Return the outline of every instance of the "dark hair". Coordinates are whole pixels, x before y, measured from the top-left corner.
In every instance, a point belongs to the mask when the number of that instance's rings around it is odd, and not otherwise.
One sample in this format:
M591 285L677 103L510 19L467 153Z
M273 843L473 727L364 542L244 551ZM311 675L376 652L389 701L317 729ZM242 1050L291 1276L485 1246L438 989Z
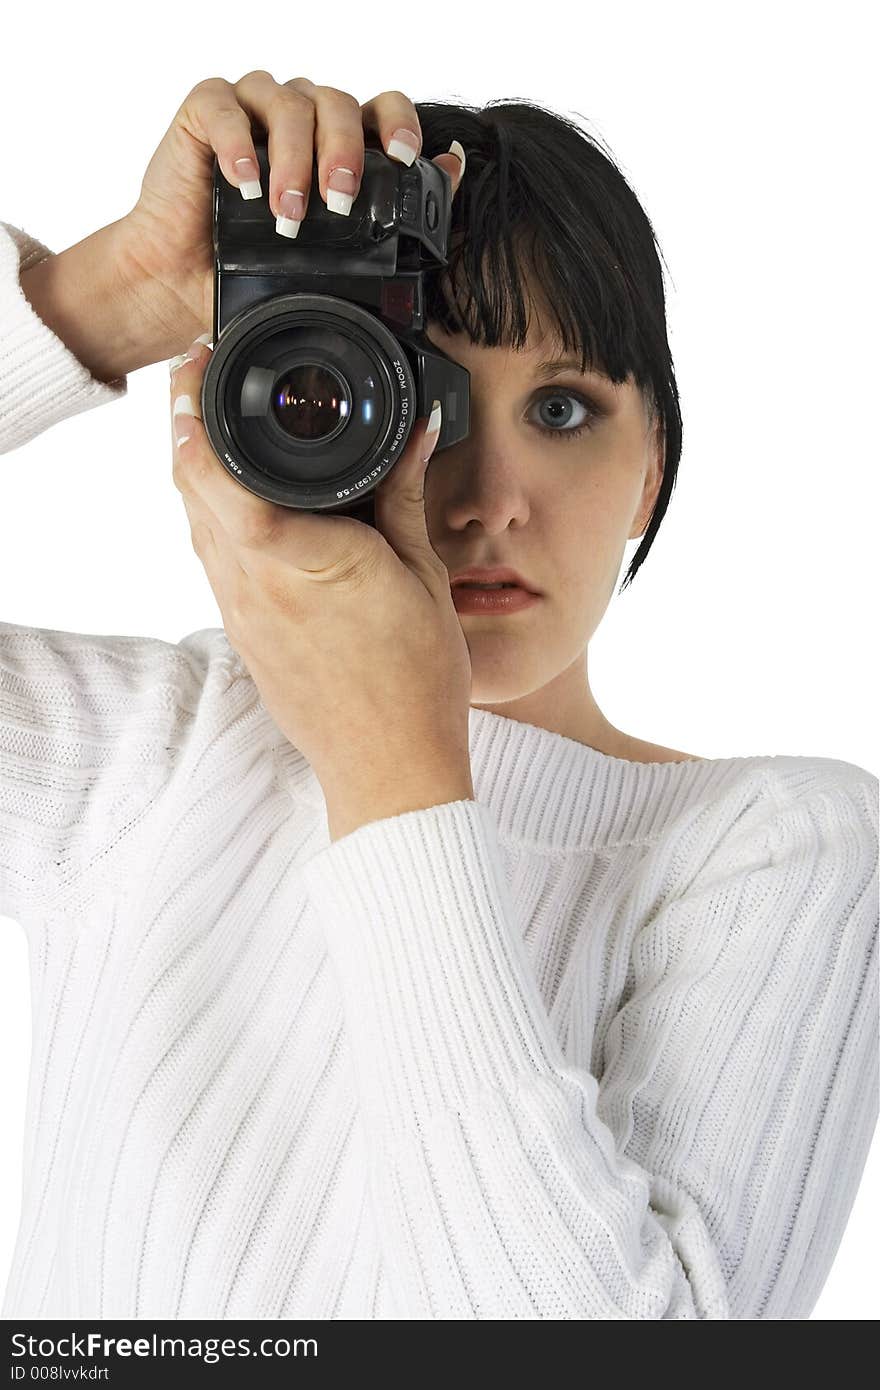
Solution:
M415 102L421 125L423 157L433 158L457 139L466 151L466 172L453 204L447 266L426 273L426 317L451 333L465 331L473 344L524 348L528 330L526 301L531 299L522 274L539 285L566 353L579 352L582 370L601 370L617 385L632 376L643 397L650 423L659 429L665 456L663 477L652 514L620 589L625 590L649 552L675 484L682 443L682 420L666 326L663 278L654 230L630 185L614 162L576 122L531 102L495 101L481 108L442 102ZM460 287L466 291L467 307L458 311Z

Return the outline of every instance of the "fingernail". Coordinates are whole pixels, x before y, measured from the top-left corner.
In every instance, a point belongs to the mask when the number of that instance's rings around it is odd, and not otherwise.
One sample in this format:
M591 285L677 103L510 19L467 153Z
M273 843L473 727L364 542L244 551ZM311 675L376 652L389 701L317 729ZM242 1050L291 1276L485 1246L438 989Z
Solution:
M344 215L349 215L357 188L357 178L353 171L340 166L335 169L329 177L326 203L328 210Z
M203 358L204 348L211 346L211 339L210 334L204 334L195 339L184 355L184 361L199 361Z
M400 127L394 130L385 152L391 157L399 160L408 166L411 166L418 152L419 144L419 139L415 132L407 128Z
M192 430L192 419L195 415L195 411L191 397L185 393L175 399L172 412L172 419L176 441L181 444L190 438Z
M252 158L244 158L235 161L234 165L237 176L241 181L239 186L242 197L247 200L258 198L262 196L258 167Z
M185 352L172 359L169 363L169 375L173 377L174 373L183 365L190 362L200 360L204 346L211 347L211 336L207 334L197 338Z
M305 197L300 190L286 190L280 197L280 214L276 219L276 232L292 239L297 236L301 222L304 216Z
M432 408L422 445L422 462L427 463L431 456L437 443L441 426L441 404L439 400L433 400Z
M460 179L463 177L466 166L466 157L464 149L457 140L453 140L449 148L448 152L454 154L460 161L462 166L461 170Z

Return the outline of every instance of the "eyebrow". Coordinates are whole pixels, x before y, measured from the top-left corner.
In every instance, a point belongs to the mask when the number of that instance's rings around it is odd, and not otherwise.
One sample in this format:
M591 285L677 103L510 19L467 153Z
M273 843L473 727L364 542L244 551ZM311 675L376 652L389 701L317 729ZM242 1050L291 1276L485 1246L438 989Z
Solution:
M537 375L543 379L550 377L565 369L574 369L577 373L601 378L603 374L594 370L581 373L581 358L566 357L551 360L540 364L537 369Z

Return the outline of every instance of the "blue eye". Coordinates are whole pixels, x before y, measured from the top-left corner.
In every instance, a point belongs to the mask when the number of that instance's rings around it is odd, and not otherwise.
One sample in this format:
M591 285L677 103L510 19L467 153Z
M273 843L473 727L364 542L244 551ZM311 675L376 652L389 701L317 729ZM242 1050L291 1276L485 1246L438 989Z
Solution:
M553 417L560 423L565 424L566 428L556 428L542 424L538 425L539 430L545 435L556 439L561 438L569 440L579 438L586 429L592 428L602 413L578 394L567 389L563 390L557 388L544 392L537 400L542 406L545 402L572 401L585 413L585 418L573 427L568 427L567 422L571 416L570 408L564 408Z

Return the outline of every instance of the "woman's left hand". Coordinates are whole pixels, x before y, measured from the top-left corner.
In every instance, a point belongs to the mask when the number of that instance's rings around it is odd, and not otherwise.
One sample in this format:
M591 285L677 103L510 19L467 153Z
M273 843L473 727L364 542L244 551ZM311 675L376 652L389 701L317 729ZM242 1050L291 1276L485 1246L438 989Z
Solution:
M261 499L236 482L223 468L198 417L203 374L212 350L199 342L172 373L173 479L185 502L193 545L215 594L229 641L247 666L267 710L288 739L310 762L324 790L331 822L342 834L367 820L426 805L473 797L468 742L471 666L466 640L451 595L447 569L430 544L424 509L423 479L437 432L426 438L427 420L416 421L402 456L375 492L375 528L348 517L289 508Z

